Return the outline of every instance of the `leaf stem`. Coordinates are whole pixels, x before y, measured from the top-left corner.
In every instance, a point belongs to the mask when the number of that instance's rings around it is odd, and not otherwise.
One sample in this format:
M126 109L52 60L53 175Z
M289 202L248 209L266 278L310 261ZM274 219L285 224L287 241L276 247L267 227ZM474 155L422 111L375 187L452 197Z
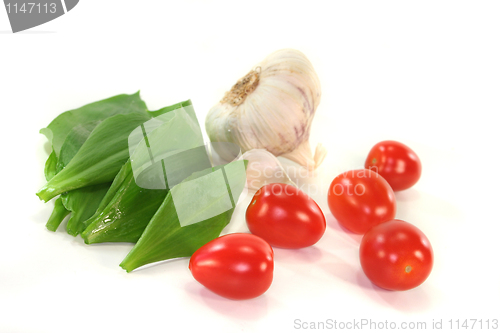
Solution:
M46 224L46 228L50 231L51 231L55 232L64 219L70 212L70 211L65 208L62 202L62 199L59 197L55 202L53 211L47 223Z

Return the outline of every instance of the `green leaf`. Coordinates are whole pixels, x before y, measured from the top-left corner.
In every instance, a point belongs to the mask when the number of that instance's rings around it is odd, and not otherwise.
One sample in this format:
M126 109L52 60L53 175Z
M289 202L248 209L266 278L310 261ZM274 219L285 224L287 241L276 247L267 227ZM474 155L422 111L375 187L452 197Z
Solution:
M95 128L101 121L94 121L90 122L76 125L68 134L61 148L59 156L56 167L56 174L66 167L79 150L83 145L90 135Z
M71 211L71 215L66 227L69 235L76 236L84 230L84 226L83 222L92 216L96 211L101 201L110 187L110 183L105 183L103 184L89 186L61 194L61 198L67 210Z
M167 190L152 190L142 188L136 185L132 171L130 167L130 162L127 162L122 168L125 172L120 172L115 180L108 193L112 193L103 201L109 201L100 213L95 214L92 218L85 222L86 228L81 235L86 244L108 242L131 242L135 243L139 238L152 217L155 213L163 201L167 193Z
M99 184L107 182L111 182L128 158L128 136L134 129L149 119L149 114L132 113L130 114L118 114L107 119L98 124L78 151L65 168L55 175L37 194L42 200L47 201L59 194L79 188L87 186Z
M49 181L57 172L57 164L58 160L56 155L54 151L52 151L47 160L45 164L44 172L46 180Z
M51 144L56 155L58 158L62 146L66 137L74 127L78 125L95 121L101 121L115 115L120 114L136 113L143 114L147 114L147 107L140 97L139 92L131 95L123 94L85 105L79 108L62 113L51 122L47 127L39 131L46 136Z
M167 169L184 169L187 165L183 160L177 161L176 165L171 165L172 158L178 157L180 153L193 149L205 152L203 136L195 115L192 106L188 106L175 110L179 112L170 112L166 114L158 115L133 132L130 137L129 146L132 169L138 185L147 188L165 188L166 179L162 175L159 177L154 177L159 173L167 172ZM157 162L167 158L170 162L163 160L168 165L166 170L162 164ZM186 170L186 174L180 176L180 180L177 179L177 183L191 174ZM167 183L171 184L170 177ZM149 172L144 172L147 168ZM161 183L163 187L158 187ZM152 181L148 178L153 177ZM173 172L176 170L169 170Z
M117 114L127 114L135 112L141 114L145 114L144 121L152 117L156 117L181 107L185 107L190 116L197 120L190 100L186 101L154 111L147 111L144 103L138 93L131 95L120 95L87 105L78 109L66 112L57 117L47 128L41 130L49 139L54 146L45 166L45 176L48 181L65 168L77 153L93 131L102 121ZM84 187L62 193L55 205L53 212L47 225L55 231L66 215L72 213L67 225L68 233L75 236L89 226L83 223L94 215L102 212L114 195L121 184L118 175L113 184L115 187L108 190L110 183L99 184ZM59 142L64 138L63 144Z
M87 228L91 221L104 211L104 210L115 196L117 192L123 184L128 178L131 171L131 166L130 161L127 161L122 167L118 173L115 177L110 187L101 201L96 211L93 216L86 221L84 221L84 229Z
M174 201L179 202L192 202L192 216L204 216L204 210L211 210L212 206L216 206L227 199L228 193L232 193L229 185L227 191L220 195L210 197L210 206L200 210L196 201L192 201L193 193L178 191L179 197L174 198L172 194L175 187L168 194L160 207L147 226L137 243L120 265L124 269L128 272L146 264L169 259L190 256L201 246L218 237L225 226L230 222L234 209L234 203L233 208L197 223L181 226ZM236 161L224 166L231 188L239 187L242 191L246 179L245 173L241 174L238 169L228 167L242 161ZM180 185L207 174L206 170L196 173L184 180ZM240 194L233 190L235 202ZM218 171L221 167L212 168L211 172Z
M103 100L88 104L77 109L64 112L54 119L47 127L40 130L40 133L44 134L49 140L52 147L52 151L45 165L45 177L48 182L56 173L62 169L58 163L63 146L67 136L79 126L84 126L90 131L101 121L116 114L125 114L133 112L144 113L148 112L145 104L140 97L139 92L131 95L122 94ZM59 170L55 169L59 166Z
M111 184L100 184L71 191L61 194L60 198L65 208L71 215L66 227L69 234L75 236L83 230L83 222L94 214L100 201ZM97 121L75 126L67 136L62 146L59 159L56 158L54 150L49 157L48 161L55 161L55 168L54 173L50 179L67 165L78 151L95 127L100 122ZM50 169L54 169L52 165ZM54 210L58 209L55 206Z
M174 110L181 108L185 108L185 109L193 120L197 122L197 119L193 109L191 100L185 100L187 101L180 102L170 106L165 107L155 111L147 111L152 117L156 117Z
M168 186L165 181L163 163L159 156L177 151L201 146L201 150L205 152L202 135L190 102L188 101L155 112L156 117L134 130L129 139L129 150L133 151L131 158L119 173L95 215L85 223L86 227L82 235L86 243L115 242L136 242L167 194ZM172 165L169 170L174 171L184 170L187 166L181 163L177 165ZM182 108L179 113L165 113ZM144 184L139 184L141 179Z
M181 227L178 220L170 191L165 200L149 223L135 246L122 262L120 266L128 272L147 264L174 258L185 257L191 256L198 248L210 241L218 237L223 229L230 221L234 208L223 213L199 223Z
M54 203L54 208L50 217L49 218L48 222L46 224L46 228L51 231L55 232L61 223L64 219L70 212L65 207L62 202L62 199L59 197Z

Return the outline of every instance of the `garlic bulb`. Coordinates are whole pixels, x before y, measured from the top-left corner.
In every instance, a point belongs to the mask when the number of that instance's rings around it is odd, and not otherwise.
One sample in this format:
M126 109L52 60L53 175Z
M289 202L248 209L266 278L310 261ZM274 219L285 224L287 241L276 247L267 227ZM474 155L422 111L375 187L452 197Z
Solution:
M246 187L250 190L257 190L266 184L277 183L281 183L290 184L296 187L296 184L291 180L279 161L276 156L264 149L252 149L243 154L240 159L246 160L248 161L247 170L247 183Z
M321 97L321 91L318 77L310 62L303 53L292 49L283 49L272 54L237 82L230 91L226 93L222 100L209 111L205 123L207 133L211 141L230 142L238 144L244 152L254 148L265 149L276 156L283 156L306 167L310 170L315 169L323 160L327 151L319 144L313 157L309 143L309 134L312 121Z

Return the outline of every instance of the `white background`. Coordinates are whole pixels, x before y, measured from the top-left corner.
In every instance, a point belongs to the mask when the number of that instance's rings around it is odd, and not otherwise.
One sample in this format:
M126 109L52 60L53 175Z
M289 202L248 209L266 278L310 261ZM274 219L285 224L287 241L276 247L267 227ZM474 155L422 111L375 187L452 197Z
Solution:
M0 8L0 62L1 150L0 332L166 332L178 327L187 331L248 332L295 331L295 319L306 323L330 320L346 322L365 320L396 322L423 321L430 330L433 321L443 320L443 328L449 328L449 319L500 319L499 183L498 116L500 109L500 2L492 1L138 1L82 0L73 10L58 19L22 33L12 35L5 10ZM322 142L330 153L315 175L306 181L321 190L311 194L326 213L328 229L317 245L298 251L275 249L275 279L266 294L253 300L234 302L210 293L190 276L187 258L160 264L127 274L118 265L132 247L128 244L85 245L80 237L67 236L63 227L54 234L44 228L53 204L43 204L34 193L44 184L43 167L47 154L47 139L37 132L61 112L121 93L135 93L138 89L151 110L191 98L201 124L207 112L236 81L271 52L287 46L303 51L311 60L321 80L323 94L311 132L312 145ZM362 273L357 256L360 237L341 229L328 210L326 194L330 181L342 171L361 166L371 146L384 139L400 140L414 149L423 161L422 179L413 188L397 194L398 217L416 225L429 237L435 251L435 266L428 280L422 286L406 292L389 292L373 286ZM239 205L231 223L231 230L244 230L244 204Z

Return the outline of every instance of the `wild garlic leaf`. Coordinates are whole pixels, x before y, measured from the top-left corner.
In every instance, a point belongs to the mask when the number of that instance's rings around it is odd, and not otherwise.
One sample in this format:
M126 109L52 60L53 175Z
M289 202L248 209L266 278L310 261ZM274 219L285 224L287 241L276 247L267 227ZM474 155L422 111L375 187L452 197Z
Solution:
M71 215L66 227L69 234L75 236L83 230L83 222L95 213L100 201L111 184L100 184L62 193L60 199L65 208ZM91 132L100 121L95 121L87 123L76 125L67 136L62 146L59 158L55 157L54 150L49 157L48 161L56 165L51 167L53 174L49 179L62 170L71 160L87 139ZM56 204L53 211L55 212L59 209Z
M147 264L170 259L190 256L200 247L209 241L218 237L226 225L230 222L234 208L206 220L201 222L183 227L180 227L170 191L165 200L160 207L147 226L137 243L122 262L120 266L128 272Z
M101 201L94 215L84 222L84 229L88 227L92 220L98 215L103 212L106 207L111 201L115 196L122 186L128 179L129 174L131 171L131 166L130 161L127 161L122 167L114 179L105 195Z
M145 188L155 189L158 188L164 189L172 186L166 186L166 180L163 175L163 171L167 172L171 171L167 178L169 184L172 184L171 180L172 174L180 169L190 168L189 161L182 159L175 165L173 165L172 157L180 155L185 152L193 149L201 152L205 152L203 137L201 129L198 123L192 106L188 105L157 116L145 123L139 128L133 131L129 138L129 153L133 172L138 185ZM186 171L177 182L181 181L192 173ZM196 164L199 160L190 162Z
M85 105L79 108L62 113L51 122L47 127L40 130L40 133L44 134L48 139L57 157L58 157L62 146L66 137L75 126L89 122L103 120L115 115L120 114L136 113L143 114L147 114L147 107L140 97L139 92L129 95L123 94Z
M186 101L154 112L155 117L137 128L129 137L129 150L131 158L122 168L115 179L111 187L94 216L83 224L87 225L82 235L86 243L117 242L136 242L155 213L167 194L168 187L161 171L161 165L165 166L161 158L163 155L202 146L204 152L203 138L190 101ZM171 166L169 170L177 171L189 168L184 164ZM138 181L143 180L146 186L141 186Z
M156 117L172 111L176 110L180 108L184 108L191 118L197 123L198 123L198 121L196 115L192 106L192 104L191 100L187 100L175 104L170 106L165 107L155 111L147 111L152 117Z
M139 238L152 217L155 213L163 201L167 193L167 190L155 189L156 190L142 188L136 185L132 171L130 167L130 162L127 162L123 167L127 172L123 180L121 175L115 180L121 184L114 193L114 195L103 210L84 223L88 225L82 233L82 237L87 244L107 242L131 242L135 243ZM109 191L113 193L114 188Z
M71 211L71 215L67 223L66 228L69 235L76 236L84 230L84 226L83 222L94 215L101 201L107 192L110 186L110 183L105 183L101 184L95 185L85 187L61 194L61 198L64 205L67 210Z
M48 181L57 173L56 168L57 170L57 165L58 159L54 151L52 151L47 160L45 164L44 172L46 180Z
M66 167L82 146L88 138L94 129L101 121L91 121L93 122L84 123L76 125L67 135L63 144L61 148L59 156L57 160L56 170L56 174Z
M37 194L42 200L47 201L59 194L79 188L108 182L112 181L122 166L128 159L128 136L133 130L149 119L149 114L133 113L127 114L119 114L104 120L98 124L70 162L45 185Z
M230 167L243 161L236 161L225 166L226 177L231 185L227 187L227 192L211 198L210 206L205 206L202 210L193 199L193 194L185 191L178 191L181 197L174 198L172 194L173 189L168 194L160 207L147 226L137 243L122 262L120 266L128 272L147 264L170 259L190 256L201 246L218 237L226 225L230 222L234 209L234 203L233 208L197 223L182 226L179 220L175 202L192 202L192 215L204 215L203 210L211 210L213 206L217 206L221 201L225 201L232 188L244 189L247 174L239 172L238 168ZM207 174L206 170L194 174L175 186L181 186L185 183ZM241 192L233 191L234 202L236 203ZM222 166L212 168L211 173L217 172Z

